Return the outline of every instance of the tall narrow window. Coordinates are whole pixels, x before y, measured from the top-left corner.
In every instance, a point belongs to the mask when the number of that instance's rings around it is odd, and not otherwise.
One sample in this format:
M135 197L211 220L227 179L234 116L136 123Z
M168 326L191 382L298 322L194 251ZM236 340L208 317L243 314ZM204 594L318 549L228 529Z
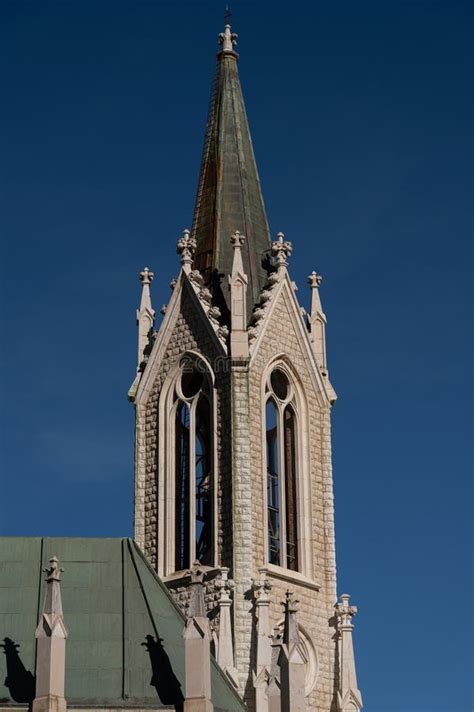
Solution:
M211 440L211 410L208 398L202 394L197 402L196 415L195 467L195 493L196 501L195 524L196 558L203 564L211 565L212 549L212 465Z
M175 426L176 440L175 452L176 456L176 468L175 487L176 497L175 520L176 524L175 531L175 566L176 570L184 569L188 564L189 558L189 539L190 499L189 495L190 483L190 464L189 460L190 440L190 416L188 404L180 402L177 409Z
M274 401L271 399L267 401L266 410L266 439L267 461L267 498L268 520L268 544L269 550L268 554L270 563L280 565L280 504L279 481L279 463L278 440L277 409Z
M190 567L193 561L197 559L203 564L212 565L213 561L214 516L213 505L213 472L212 411L210 379L203 363L199 361L190 365L187 360L176 388L175 445L175 570L182 570Z
M268 560L272 564L298 571L298 562L297 449L297 421L293 401L293 391L286 375L282 370L277 368L271 374L267 388L266 417L266 448Z
M285 479L286 521L286 548L287 568L294 570L298 569L297 515L296 449L296 427L294 411L290 404L285 408L283 417L284 435Z

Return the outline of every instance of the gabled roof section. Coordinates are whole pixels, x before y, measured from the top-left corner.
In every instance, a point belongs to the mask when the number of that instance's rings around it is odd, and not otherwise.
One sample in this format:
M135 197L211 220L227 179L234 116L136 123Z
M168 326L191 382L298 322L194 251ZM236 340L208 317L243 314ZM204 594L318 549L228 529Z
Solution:
M225 314L229 301L227 277L231 273L233 253L230 237L237 230L246 236L243 257L244 268L249 281L248 320L267 275L262 263L268 257L271 244L269 230L240 82L237 64L238 55L233 49L237 37L227 24L220 38L223 48L217 55L216 73L211 95L200 174L193 221L192 234L198 244L194 264L205 276L207 282L211 284L215 301Z
M115 709L136 707L158 709L175 709L175 702L185 693L183 628L185 619L165 587L132 540L116 538L33 538L0 537L0 645L0 703L5 707L32 701L34 694L35 650L35 631L44 595L44 577L41 571L52 556L57 555L64 569L61 581L64 620L69 632L66 649L66 696L69 706L98 706ZM212 658L211 680L214 709L223 712L243 712L246 708Z
M138 374L129 392L129 399L137 403L147 399L153 387L157 373L160 368L169 343L173 337L176 325L188 298L191 302L194 313L202 319L202 323L215 347L216 354L224 357L227 353L225 327L219 326L219 322L212 314L213 309L210 304L210 294L205 298L204 291L208 292L207 288L202 289L200 275L194 272L187 275L182 269L173 289L171 298L160 326L150 355L142 375Z
M256 359L260 346L265 339L265 335L272 321L273 315L280 300L284 299L291 314L290 318L294 329L294 333L297 338L301 348L306 355L306 361L315 386L316 391L321 399L321 406L325 403L332 404L336 399L335 391L328 380L323 379L312 349L307 330L303 320L299 303L295 293L294 284L286 271L284 275L280 276L276 273L270 275L269 281L263 294L264 300L257 308L255 313L258 317L255 324L250 330L250 352L251 362ZM287 325L281 328L288 329Z

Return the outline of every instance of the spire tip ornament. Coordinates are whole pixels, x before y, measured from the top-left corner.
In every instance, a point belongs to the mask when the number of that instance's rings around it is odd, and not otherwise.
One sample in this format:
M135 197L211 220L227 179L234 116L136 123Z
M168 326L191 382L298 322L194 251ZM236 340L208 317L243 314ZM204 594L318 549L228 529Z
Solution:
M42 570L45 574L46 586L42 611L35 635L37 652L35 668L36 674L35 696L31 708L32 712L47 712L51 710L58 712L67 712L67 703L64 695L65 687L66 640L68 636L68 631L64 621L61 594L61 574L64 570L60 567L58 558L54 556L49 559L49 565Z
M191 236L189 229L185 229L181 238L178 239L177 244L177 252L181 257L181 264L186 274L190 273L193 260L197 245L195 238Z
M283 232L278 232L276 240L272 242L272 252L277 266L280 273L288 267L288 259L292 253L292 243L289 241L285 241L285 236Z
M154 278L154 274L147 266L139 274L139 278L142 285L142 291L140 305L136 315L138 330L138 349L137 372L141 370L149 354L150 346L150 341L155 321L155 312L152 305L151 299L150 286Z
M55 581L61 581L61 574L65 570L59 566L59 561L57 557L53 556L49 561L50 566L43 569L43 572L47 574L45 578L46 582Z
M321 284L322 280L322 276L317 273L314 269L308 277L307 280L310 285L311 289L318 288Z
M231 236L231 243L234 248L241 247L242 247L246 239L244 235L242 235L237 229Z
M352 619L357 612L357 607L349 604L350 598L349 594L341 594L339 603L336 603L335 610L337 622L338 643L339 687L337 701L337 706L338 712L359 712L362 708L362 698L359 688L358 690L353 643L352 638L353 628Z
M340 597L340 601L336 605L336 614L339 623L339 627L344 626L352 626L352 618L356 615L358 610L357 607L349 604L350 598L350 594L342 594Z
M224 31L218 35L218 40L222 47L222 53L229 53L236 56L236 53L233 47L237 44L238 34L231 32L230 18L232 14L227 4L226 6L224 16L225 23L225 27Z
M154 273L147 267L145 267L142 272L140 272L139 276L140 280L143 285L147 284L151 284L154 278Z

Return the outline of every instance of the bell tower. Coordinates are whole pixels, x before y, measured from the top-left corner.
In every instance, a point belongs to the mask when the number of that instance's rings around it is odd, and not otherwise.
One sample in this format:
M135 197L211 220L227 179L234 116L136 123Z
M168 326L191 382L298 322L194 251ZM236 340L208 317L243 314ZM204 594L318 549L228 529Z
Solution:
M336 396L329 378L326 355L326 319L320 300L321 277L314 272L309 277L309 314L300 304L289 271L293 244L281 232L271 239L238 73L237 37L227 19L217 57L192 228L183 232L176 244L182 268L171 284L171 296L157 331L150 293L151 271L142 271L143 295L138 317L139 349L137 375L128 395L136 411L135 460L135 539L179 603L186 606L195 560L205 572L206 606L212 622L215 657L253 712L316 710L320 712L357 712L363 707L356 681L351 621L356 610L345 596L337 603L330 417Z

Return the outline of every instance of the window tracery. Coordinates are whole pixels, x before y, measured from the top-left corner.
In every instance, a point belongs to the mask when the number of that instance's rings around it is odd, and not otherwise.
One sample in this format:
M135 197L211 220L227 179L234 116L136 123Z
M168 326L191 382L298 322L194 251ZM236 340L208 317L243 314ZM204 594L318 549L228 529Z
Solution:
M205 565L213 565L213 541L214 519L213 494L213 414L210 374L202 360L183 360L174 391L174 505L174 570L178 571L189 568L196 559Z
M273 369L267 382L265 415L266 419L267 536L268 542L268 562L295 571L299 570L298 531L297 452L297 421L293 388L285 372L279 367Z

